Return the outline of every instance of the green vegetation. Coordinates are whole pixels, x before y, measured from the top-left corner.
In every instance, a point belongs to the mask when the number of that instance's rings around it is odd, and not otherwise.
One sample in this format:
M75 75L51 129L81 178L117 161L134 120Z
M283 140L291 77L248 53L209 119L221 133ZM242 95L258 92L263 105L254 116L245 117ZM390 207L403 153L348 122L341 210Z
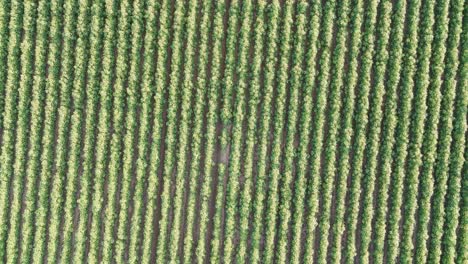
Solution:
M467 18L465 1L459 0L369 0L318 1L240 0L220 1L120 0L22 1L0 0L0 103L0 263L335 263L467 263L467 146Z
M24 186L24 180L30 181L26 177L26 156L28 144L29 133L28 124L30 123L29 116L30 111L29 106L31 102L31 92L33 81L33 63L34 49L33 42L36 32L35 28L36 24L37 7L35 3L27 2L24 6L24 14L23 24L24 34L21 43L20 70L22 78L16 78L15 83L10 88L14 90L17 94L17 100L12 106L17 112L16 119L16 123L13 123L15 129L12 138L14 142L11 147L11 153L5 155L11 155L10 160L13 161L12 167L5 166L8 173L13 176L10 191L10 214L7 247L6 248L6 255L7 263L15 263L19 257L19 244L21 208Z
M453 208L444 207L454 202L448 199L456 199L456 197L447 196L448 190L453 191L453 181L449 183L449 178L456 178L460 176L454 175L449 176L451 170L456 168L456 164L451 169L451 155L456 163L459 156L463 156L462 152L464 147L459 145L454 145L454 151L462 151L459 153L451 153L451 144L463 144L463 142L457 142L457 134L463 131L462 119L455 122L458 117L454 115L455 109L455 99L463 101L464 96L463 92L457 96L457 70L459 66L459 48L462 29L463 13L462 1L452 1L450 7L449 16L450 16L448 37L447 42L447 53L445 57L444 81L442 91L442 97L440 114L437 156L434 169L435 177L434 192L431 205L431 229L430 238L428 241L428 261L432 263L436 263L441 261L443 247L454 248L452 235L445 235L445 214L447 209L447 216L449 216ZM450 219L450 222L457 221L457 219ZM466 109L456 113L462 114ZM453 232L449 228L446 232ZM446 256L450 259L454 256ZM462 91L467 89L460 88Z

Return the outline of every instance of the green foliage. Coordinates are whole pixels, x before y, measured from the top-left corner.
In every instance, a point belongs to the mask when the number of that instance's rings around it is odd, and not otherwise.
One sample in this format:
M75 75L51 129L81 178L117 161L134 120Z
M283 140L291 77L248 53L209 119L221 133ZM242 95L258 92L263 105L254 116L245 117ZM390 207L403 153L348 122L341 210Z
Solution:
M264 208L264 203L266 188L266 176L268 143L271 115L271 105L273 94L274 73L277 58L276 54L277 46L277 42L276 38L277 34L279 11L278 3L271 3L267 5L267 13L266 11L267 23L266 46L265 48L266 56L264 71L262 102L260 113L262 117L258 137L259 144L258 149L259 160L258 160L255 192L253 207L253 223L251 239L252 246L250 254L250 261L253 263L261 263L261 247L260 240L262 235L263 227L262 221Z
M63 207L63 193L65 178L68 137L71 113L71 94L73 83L73 67L75 59L75 44L77 16L75 10L78 4L74 1L66 1L64 9L64 25L63 36L71 36L64 41L61 56L61 62L60 95L60 100L58 108L58 115L57 134L55 154L55 174L52 176L53 180L51 186L49 202L50 202L49 236L47 251L48 260L52 262L57 261L59 249L60 229L60 225Z
M78 202L79 216L80 216L75 238L75 243L76 247L73 251L73 262L78 263L83 262L84 258L86 243L86 228L88 217L88 210L90 202L90 189L94 156L96 120L97 104L99 100L99 79L101 68L101 61L100 56L103 43L103 32L100 30L103 26L104 22L101 14L104 10L104 2L101 1L92 3L91 10L91 28L89 44L90 46L90 59L88 64L86 98L85 135L83 149L83 175L79 178L80 194Z
M397 1L383 0L306 1L252 0L211 1L127 0L20 1L0 0L0 262L10 263L276 263L465 263L467 259L467 161L466 134L467 92L467 29L466 2L459 0Z
M20 65L21 78L16 78L13 89L16 90L18 100L13 106L17 111L14 135L14 150L12 145L10 151L14 152L14 161L11 167L6 164L2 164L2 168L6 169L8 174L13 175L10 191L10 214L7 246L6 247L6 253L7 263L15 263L19 257L19 243L21 206L24 188L24 184L26 169L26 157L28 144L29 132L28 125L30 121L29 116L30 112L31 92L33 82L32 78L33 74L33 65L34 49L33 42L36 32L36 25L37 7L35 3L29 2L24 3L24 11L23 28L24 32L20 47L21 48ZM11 155L10 159L5 157L5 161L12 160L13 154L6 151L1 154ZM4 125L5 129L8 126Z
M99 110L98 115L99 119L97 125L97 134L95 154L95 158L96 162L94 172L93 191L91 205L91 219L88 258L90 262L96 262L99 257L99 246L100 234L102 229L101 224L101 219L104 197L104 183L106 176L106 166L108 162L108 149L110 142L110 135L109 135L111 116L111 103L112 99L111 85L115 76L115 72L113 68L115 61L113 54L116 44L115 38L117 35L116 30L116 23L117 19L116 15L117 5L116 1L106 2L104 14L108 15L104 26L102 57L102 72L100 84L101 88L99 91Z
M226 205L224 206L226 218L224 229L224 263L231 263L234 254L235 236L236 231L235 224L236 215L238 212L238 199L240 175L241 171L241 161L243 125L245 117L245 101L247 84L248 56L252 10L252 5L251 1L247 0L242 3L238 41L238 58L236 66L237 82L234 86L235 92L235 101L232 109L234 117L232 119L232 137L230 143L229 154L230 158L226 191Z
M387 238L388 242L387 260L391 262L396 261L400 250L399 246L400 242L399 227L402 215L400 209L403 203L403 196L406 158L408 153L408 144L411 107L411 102L413 98L413 88L414 82L413 77L416 70L416 59L418 43L418 24L420 20L419 16L421 3L418 1L414 1L409 4L407 15L407 23L408 25L405 43L403 50L403 63L402 74L400 82L400 89L398 92L399 101L397 117L398 121L396 128L393 168L392 173L393 182L391 183L392 189L391 189L389 209Z
M142 259L142 257L139 252L139 247L143 246L140 238L143 229L142 225L144 221L144 203L143 199L146 173L149 166L147 159L151 147L147 139L150 135L151 129L151 117L152 101L154 94L153 88L155 71L152 60L155 56L156 52L157 31L155 29L157 22L158 15L160 11L160 6L153 1L148 1L145 16L145 25L146 31L143 44L144 48L141 90L141 114L138 127L138 158L136 162L135 190L133 194L133 213L130 224L132 232L130 232L129 253L128 261L131 263L136 263ZM155 103L155 110L158 109Z
M343 1L339 6L337 10L338 17L337 20L337 42L332 55L332 78L330 82L330 91L328 101L328 125L329 129L328 136L325 143L325 160L323 178L321 183L322 193L324 197L322 205L322 214L319 219L319 240L321 241L318 253L318 262L322 263L326 263L329 242L328 240L329 234L331 213L332 195L332 188L334 184L336 169L335 163L336 157L338 134L340 126L339 119L340 111L342 103L340 99L342 94L344 61L347 48L345 44L346 38L346 29L349 19L349 1Z
M434 36L430 69L430 81L428 89L427 108L427 115L423 142L422 147L422 157L420 193L418 212L418 220L417 227L418 229L416 241L416 250L415 257L417 261L422 262L426 260L428 251L427 247L427 243L429 228L430 210L431 198L434 191L434 181L433 174L436 157L438 134L438 127L440 115L441 99L441 88L442 80L441 78L444 68L443 64L446 52L445 42L447 38L448 24L448 17L449 1L439 1L436 5L435 19L437 22L434 26Z
M319 32L318 27L312 26L319 23L321 18L321 1L314 1L310 7L310 21L308 25L309 30L308 33L307 52L305 56L305 69L309 69L303 77L303 83L302 91L303 99L299 122L299 146L296 170L297 174L294 186L292 222L291 263L300 263L301 247L301 237L303 221L303 211L305 200L307 175L308 159L308 147L310 139L310 129L312 121L313 95L314 84L316 79L316 59L319 46L318 38Z
M167 245L169 224L170 204L173 200L170 182L172 181L174 168L174 155L178 131L176 123L179 104L180 86L180 82L182 54L182 50L183 46L182 41L184 33L184 5L181 1L177 1L173 17L172 27L173 31L172 56L170 71L170 78L167 107L167 132L165 140L165 145L166 149L165 156L165 161L163 171L163 190L161 196L161 218L159 221L159 237L157 242L156 261L159 263L164 263L167 261L166 254L168 249Z
M440 115L437 156L435 164L434 174L435 182L433 198L431 206L431 230L429 242L429 254L427 260L432 263L436 263L441 261L442 249L442 244L446 244L443 240L445 220L444 222L446 210L445 205L445 201L449 201L447 196L448 188L450 165L452 134L455 128L452 119L454 119L454 109L457 86L456 76L459 65L459 52L458 50L462 28L462 1L453 1L450 6L450 13L449 30L447 42L447 50L445 62L444 77ZM458 148L463 146L455 146L453 156L463 155ZM461 132L458 124L456 133ZM451 177L459 177L454 174ZM450 232L450 228L446 230Z
M130 1L123 0L120 4L120 8L118 24L117 50L118 54L115 64L116 68L114 88L112 94L112 124L113 132L110 141L109 164L108 168L107 189L107 206L104 214L102 250L102 262L111 262L112 258L115 241L114 234L114 227L118 213L116 209L118 205L115 201L117 198L116 194L118 193L119 181L122 165L122 143L124 139L125 105L126 95L125 97L126 85L129 80L129 74L130 38L131 18L132 10Z
M51 40L49 44L48 62L49 68L49 78L47 78L45 85L45 96L44 123L41 141L41 148L40 167L39 184L34 217L34 251L32 257L34 263L41 263L44 256L47 242L46 240L47 216L49 206L50 188L52 175L54 143L55 126L56 126L58 113L57 109L59 98L59 88L60 84L58 80L60 69L61 39L62 33L60 28L63 23L62 17L63 13L61 8L57 8L62 4L62 1L53 1L50 6L51 18L49 35Z
M278 199L280 171L280 164L283 151L281 147L282 143L282 136L285 122L286 98L286 91L288 72L287 72L291 50L291 32L293 12L293 1L287 1L284 6L279 29L279 57L276 76L276 87L274 107L273 132L274 136L272 144L269 162L270 169L269 174L269 182L267 190L267 203L265 219L265 234L264 259L265 263L272 263L274 257L276 225L276 216L278 208Z
M208 91L208 111L206 116L207 120L207 129L205 139L206 141L204 150L205 152L205 161L203 173L203 181L200 193L200 208L199 221L200 225L199 230L199 237L196 249L195 258L198 263L204 262L206 257L206 245L211 245L208 241L207 233L210 214L209 210L211 196L214 191L212 188L215 176L213 172L214 166L214 162L213 158L216 142L216 125L218 121L218 104L219 90L221 86L221 77L220 68L222 63L223 41L224 34L223 25L223 20L226 10L225 4L221 1L217 1L214 8L213 31L212 41L213 47L211 65L211 74ZM222 203L221 198L216 201ZM217 185L222 186L222 182ZM214 253L212 256L216 257Z
M26 169L26 180L24 195L23 223L21 249L23 262L30 262L32 250L33 235L33 226L34 208L37 198L37 190L35 187L39 170L41 149L42 124L44 121L44 113L45 107L44 102L46 81L45 74L46 72L47 42L49 31L49 25L50 7L49 3L40 2L38 6L37 11L38 18L37 25L36 45L35 50L35 66L32 86L30 121L29 148L27 156L28 163ZM52 112L56 110L52 109Z
M9 187L12 176L13 165L14 141L16 112L17 112L15 104L18 96L16 86L18 85L20 61L20 50L23 8L20 3L14 3L11 7L11 13L12 19L9 20L10 35L8 39L8 58L7 62L8 68L5 89L5 100L4 113L2 113L3 121L2 130L3 128L2 139L1 154L0 158L1 166L0 176L1 181L0 190L0 257L2 260L6 254L6 245L8 226L8 211L10 206L9 201Z

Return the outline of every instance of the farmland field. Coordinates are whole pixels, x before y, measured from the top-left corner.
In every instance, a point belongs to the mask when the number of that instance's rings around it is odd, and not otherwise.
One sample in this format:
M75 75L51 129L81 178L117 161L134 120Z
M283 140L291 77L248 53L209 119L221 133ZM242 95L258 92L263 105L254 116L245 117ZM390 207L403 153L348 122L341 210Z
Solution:
M370 263L468 263L468 150L467 146L468 74L468 2L464 0L71 0L0 0L0 263Z

